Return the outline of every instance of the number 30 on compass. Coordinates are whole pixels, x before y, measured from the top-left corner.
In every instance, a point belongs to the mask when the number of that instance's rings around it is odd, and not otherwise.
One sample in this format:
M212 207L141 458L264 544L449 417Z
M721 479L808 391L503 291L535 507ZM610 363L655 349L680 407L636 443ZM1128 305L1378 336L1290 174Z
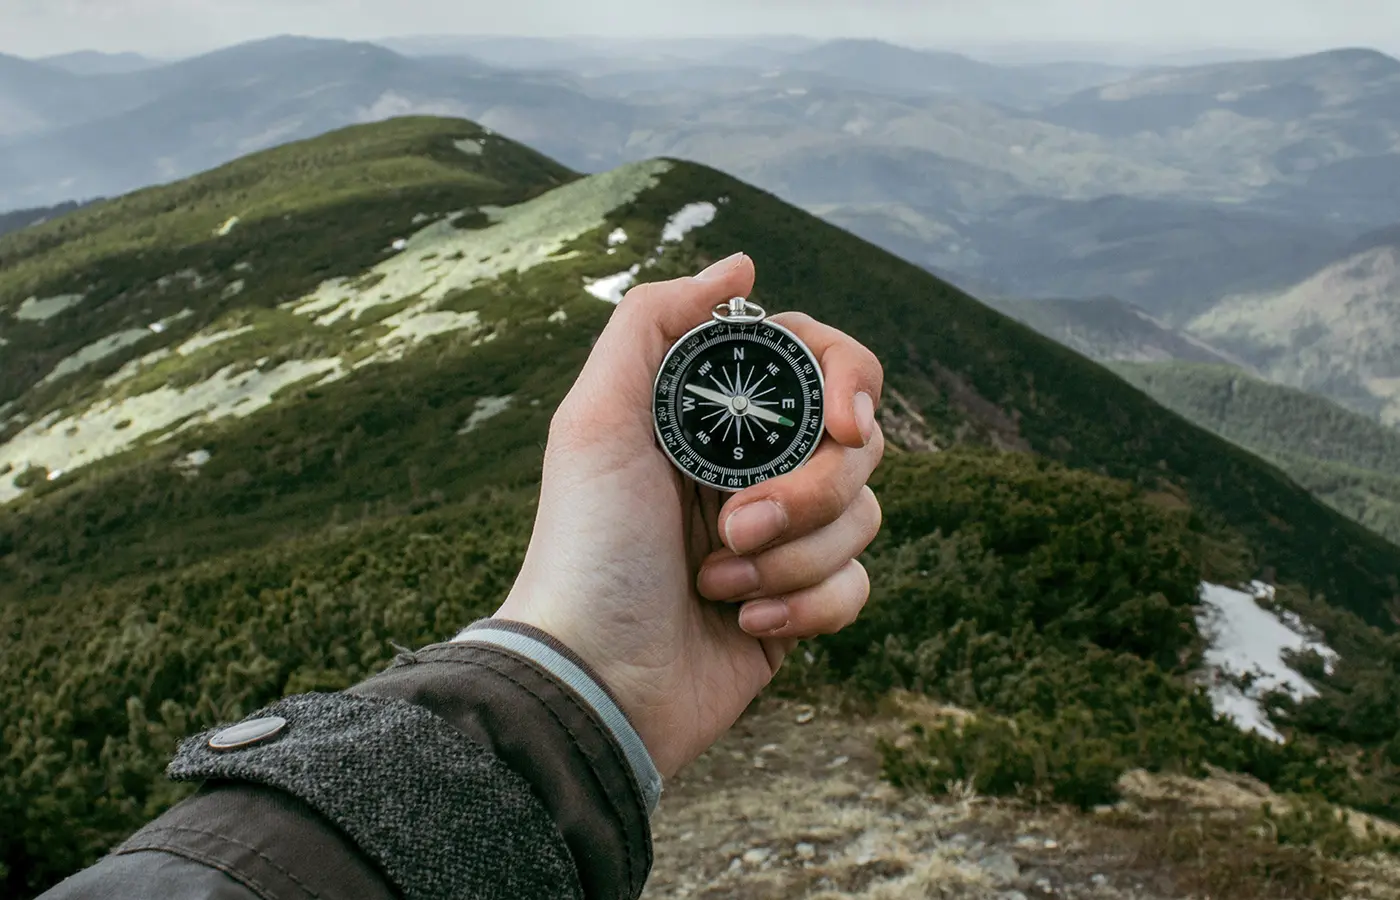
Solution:
M794 333L767 319L763 308L740 297L715 307L711 319L686 334L671 347L663 361L655 383L653 410L657 436L664 452L682 472L699 483L731 493L797 469L811 457L823 436L823 372L810 350Z

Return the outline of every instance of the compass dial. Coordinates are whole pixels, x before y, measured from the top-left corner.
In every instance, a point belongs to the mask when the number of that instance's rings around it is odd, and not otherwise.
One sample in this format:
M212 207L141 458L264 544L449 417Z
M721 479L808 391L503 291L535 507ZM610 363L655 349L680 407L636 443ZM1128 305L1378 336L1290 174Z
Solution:
M821 439L823 428L823 383L819 365L806 346L787 329L768 321L744 324L713 321L699 327L678 341L664 360L656 381L653 408L658 437L664 451L690 478L721 490L736 491L796 469L812 455Z

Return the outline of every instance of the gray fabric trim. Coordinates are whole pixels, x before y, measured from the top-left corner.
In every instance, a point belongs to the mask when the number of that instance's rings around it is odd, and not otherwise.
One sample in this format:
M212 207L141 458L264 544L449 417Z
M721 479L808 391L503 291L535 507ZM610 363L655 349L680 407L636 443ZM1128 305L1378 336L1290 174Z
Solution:
M662 778L642 740L622 711L612 699L590 675L568 658L539 640L511 631L486 627L477 627L462 631L451 643L488 645L509 651L533 662L562 682L582 698L597 714L622 750L640 786L649 816L654 813L663 789Z
M410 702L337 693L300 695L284 699L248 718L277 715L287 719L288 727L276 736L236 750L214 751L206 744L217 729L183 741L166 774L174 780L229 780L257 783L285 791L308 804L347 834L408 900L474 900L536 897L583 898L578 872L560 831L523 779L492 754L433 713Z

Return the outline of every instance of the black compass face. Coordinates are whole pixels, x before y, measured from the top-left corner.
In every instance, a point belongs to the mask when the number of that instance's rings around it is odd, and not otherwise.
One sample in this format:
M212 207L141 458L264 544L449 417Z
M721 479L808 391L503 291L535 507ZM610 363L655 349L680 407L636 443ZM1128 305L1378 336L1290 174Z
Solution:
M736 491L796 469L814 452L823 432L821 369L807 348L789 331L767 321L754 324L710 323L688 334L671 349L657 378L653 407L658 436L666 453L684 471L697 481L723 490Z

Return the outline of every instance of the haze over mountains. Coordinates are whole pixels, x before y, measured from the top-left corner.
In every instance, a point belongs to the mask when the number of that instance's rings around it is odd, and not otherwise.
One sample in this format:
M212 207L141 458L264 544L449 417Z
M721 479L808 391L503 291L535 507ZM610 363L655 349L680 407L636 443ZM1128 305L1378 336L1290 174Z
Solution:
M1322 393L1366 414L1395 421L1400 329L1389 251L1400 216L1400 62L1376 51L1347 48L1300 57L1172 66L1050 61L993 64L950 52L915 50L876 41L770 38L655 41L511 39L445 36L360 43L279 37L165 65L136 55L75 54L37 62L0 57L0 208L31 208L164 182L257 150L347 125L414 113L465 116L586 172L660 155L698 161L737 175L958 284L1098 359L1227 359L1278 382Z
M367 44L276 38L153 69L84 76L10 58L1 67L0 206L13 208L114 193L183 175L251 151L347 124L411 112L465 115L588 172L660 154L702 161L753 181L919 263L1016 296L1116 296L1160 315L1199 311L1226 293L1286 285L1369 229L1388 226L1400 205L1400 158L1392 153L1400 126L1400 63L1377 52L1345 50L1299 58L1139 71L1094 62L999 66L944 52L915 51L877 42L678 42L641 57L559 42L449 39L392 42L415 58ZM1197 260L1184 274L1178 260Z

